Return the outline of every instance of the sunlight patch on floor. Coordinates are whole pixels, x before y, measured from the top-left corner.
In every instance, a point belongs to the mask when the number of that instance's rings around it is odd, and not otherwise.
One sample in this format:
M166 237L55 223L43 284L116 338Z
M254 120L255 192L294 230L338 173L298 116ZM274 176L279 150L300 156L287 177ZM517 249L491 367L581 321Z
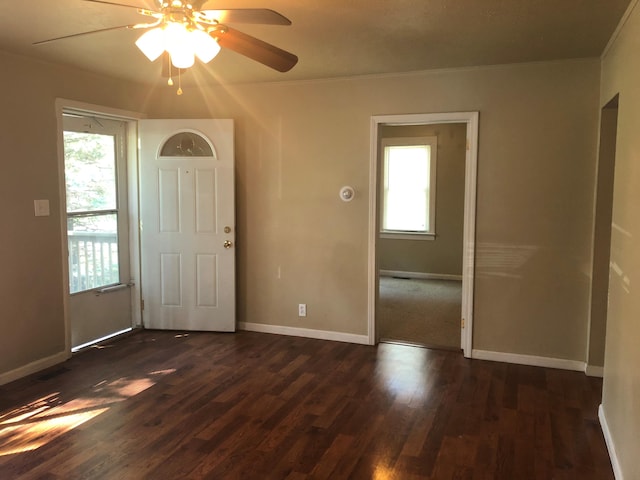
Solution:
M35 450L66 433L109 410L111 406L135 396L155 385L155 378L175 373L175 369L149 372L149 377L130 379L122 378L109 382L105 380L93 386L91 397L73 398L66 400L62 392L55 392L4 414L0 415L0 456L12 455Z

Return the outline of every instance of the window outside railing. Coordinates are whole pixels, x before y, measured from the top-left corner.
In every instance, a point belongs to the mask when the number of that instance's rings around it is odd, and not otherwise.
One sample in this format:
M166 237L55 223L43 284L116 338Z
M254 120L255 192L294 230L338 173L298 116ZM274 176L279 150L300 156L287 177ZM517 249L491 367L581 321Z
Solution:
M117 244L117 233L105 233L74 231L68 231L70 293L75 293L100 287L107 285L119 283L118 245Z

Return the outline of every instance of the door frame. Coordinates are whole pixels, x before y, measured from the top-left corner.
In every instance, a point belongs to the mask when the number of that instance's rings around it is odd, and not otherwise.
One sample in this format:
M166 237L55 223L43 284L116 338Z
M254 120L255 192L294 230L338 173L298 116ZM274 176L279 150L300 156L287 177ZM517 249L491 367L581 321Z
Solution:
M473 300L475 276L475 247L477 168L479 124L479 111L464 112L386 115L371 116L370 133L369 200L368 285L368 344L375 345L378 341L376 327L376 308L378 292L378 277L377 244L379 228L378 206L379 202L379 129L381 125L403 126L408 125L423 125L449 123L464 123L467 128L467 142L465 166L465 187L464 210L462 303L461 346L465 357L470 358L472 353L473 311Z
M127 185L128 197L130 276L132 285L131 290L131 296L132 328L142 327L140 271L140 252L138 172L139 168L137 121L147 117L142 113L118 109L61 98L56 98L55 103L55 109L57 133L57 146L59 190L58 195L60 211L63 310L65 329L65 350L67 357L71 357L71 323L69 307L69 280L68 249L66 205L66 195L64 153L64 137L63 112L72 111L82 114L121 121L126 124Z
M619 94L617 94L601 108L598 141L598 155L596 171L595 199L593 209L593 217L591 259L589 326L587 334L586 353L586 368L585 373L589 376L604 377L604 356L605 356L608 301L610 272L613 200L619 109Z

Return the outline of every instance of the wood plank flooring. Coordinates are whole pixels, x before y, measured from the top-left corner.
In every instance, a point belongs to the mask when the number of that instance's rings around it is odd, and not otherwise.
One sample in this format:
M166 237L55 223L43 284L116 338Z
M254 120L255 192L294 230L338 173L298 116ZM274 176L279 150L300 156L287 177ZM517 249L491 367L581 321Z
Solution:
M0 387L0 479L97 479L372 479L379 480L406 479L605 480L614 478L597 417L602 382L581 373L464 359L459 353L388 344L375 347L247 332L224 334L144 331L78 355L60 366Z

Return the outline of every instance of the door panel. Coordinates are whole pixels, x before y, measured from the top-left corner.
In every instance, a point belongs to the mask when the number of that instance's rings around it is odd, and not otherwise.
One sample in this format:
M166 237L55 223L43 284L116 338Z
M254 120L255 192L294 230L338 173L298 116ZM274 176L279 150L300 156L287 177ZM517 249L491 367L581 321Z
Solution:
M131 288L123 288L123 289L103 294L92 292L87 292L74 295L70 298L69 309L72 326L72 349L99 339L130 329L132 325L131 300Z
M191 330L235 331L235 227L233 126L232 120L146 120L140 122L142 251L142 262L145 308L143 315L147 328ZM175 138L183 132L184 138L176 143Z

